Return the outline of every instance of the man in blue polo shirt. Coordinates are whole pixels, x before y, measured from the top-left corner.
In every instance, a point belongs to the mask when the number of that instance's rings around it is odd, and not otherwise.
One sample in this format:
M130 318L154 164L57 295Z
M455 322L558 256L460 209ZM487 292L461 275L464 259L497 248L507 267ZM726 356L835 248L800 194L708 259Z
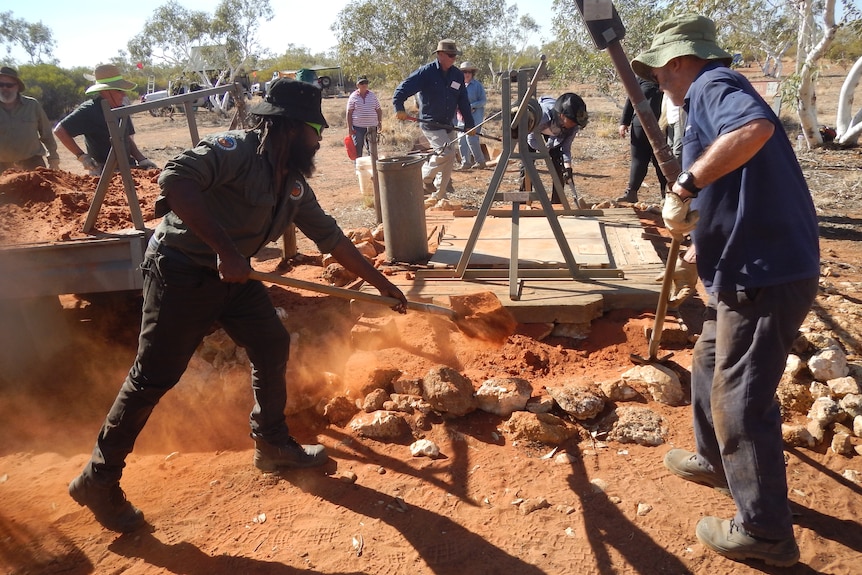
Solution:
M470 132L475 126L463 72L453 64L461 53L452 39L439 40L436 52L436 60L419 68L409 75L396 89L392 97L397 119L406 121L409 117L405 110L405 100L418 93L421 128L434 152L423 166L422 173L425 189L432 193L428 204L441 203L446 197L455 161L454 139L455 131L451 124L458 109L464 119L464 129Z
M663 460L670 472L690 481L707 485L732 496L738 510L732 520L704 516L697 524L696 535L703 544L731 560L758 559L772 565L790 566L799 560L789 505L779 407L774 397L791 345L817 293L819 270L818 226L811 196L791 145L779 119L743 76L727 67L733 57L716 44L715 24L707 18L687 13L659 23L651 48L633 59L632 67L639 76L655 81L675 105L682 105L688 114L683 137L682 172L667 194L662 214L668 230L678 238L690 232L697 251L697 271L709 295L706 320L694 350L692 370L692 398L696 453L672 448Z

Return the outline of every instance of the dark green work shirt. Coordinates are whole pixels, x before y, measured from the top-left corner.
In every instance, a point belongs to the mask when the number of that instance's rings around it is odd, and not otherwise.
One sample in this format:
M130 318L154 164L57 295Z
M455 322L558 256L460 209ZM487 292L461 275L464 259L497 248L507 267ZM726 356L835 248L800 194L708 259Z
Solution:
M334 219L325 213L304 177L299 174L291 174L286 178L283 189L275 190L273 168L269 160L269 141L263 154L258 154L260 131L232 131L205 137L196 147L187 150L167 163L159 178L162 194L156 202L156 215L165 215L154 234L156 240L168 247L181 252L198 264L213 268L217 267L215 253L205 242L195 235L181 219L169 209L170 196L165 194L165 185L173 179L188 179L198 185L210 211L243 256L250 258L264 246L282 235L289 224L293 223L325 253L331 251L344 235Z

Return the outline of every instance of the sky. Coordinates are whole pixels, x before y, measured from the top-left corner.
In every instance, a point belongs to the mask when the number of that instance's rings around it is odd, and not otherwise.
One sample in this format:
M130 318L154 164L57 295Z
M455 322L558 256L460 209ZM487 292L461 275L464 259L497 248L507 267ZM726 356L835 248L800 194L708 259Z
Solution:
M166 4L168 0L111 2L88 0L28 0L3 9L11 11L13 17L33 23L40 21L51 29L56 45L54 52L61 68L92 67L108 61L121 50L127 50L126 42L142 30L145 23L157 7ZM259 35L262 45L277 55L282 53L288 44L307 47L312 54L327 51L336 44L333 34L329 28L335 21L338 13L348 4L348 0L272 0L271 4L275 14L273 20L261 24ZM552 0L514 0L519 8L519 14L530 14L543 30L530 43L538 45L549 39L552 19ZM177 0L179 4L190 10L201 10L212 14L219 0ZM13 52L19 64L28 60L23 52Z

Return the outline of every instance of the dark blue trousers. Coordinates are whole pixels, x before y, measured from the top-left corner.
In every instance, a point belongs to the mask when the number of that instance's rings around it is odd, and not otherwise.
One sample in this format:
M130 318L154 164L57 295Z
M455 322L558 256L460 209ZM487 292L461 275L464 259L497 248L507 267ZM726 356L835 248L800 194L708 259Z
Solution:
M258 280L241 284L221 282L215 270L196 265L164 248L155 253L148 253L142 266L144 274L142 323L137 356L102 426L89 465L84 471L100 482L109 483L120 480L126 458L156 405L164 394L178 382L198 346L216 323L220 324L236 343L246 350L252 366L251 372L254 406L250 416L251 430L265 438L276 442L288 435L284 412L286 401L285 373L289 352L289 335L277 316L265 287Z
M697 453L701 460L726 477L737 509L735 521L753 536L771 539L784 539L793 535L791 512L789 506L779 408L775 395L792 344L817 292L817 277L790 283L736 292L722 292L710 295L702 334L695 345L692 370L692 402Z

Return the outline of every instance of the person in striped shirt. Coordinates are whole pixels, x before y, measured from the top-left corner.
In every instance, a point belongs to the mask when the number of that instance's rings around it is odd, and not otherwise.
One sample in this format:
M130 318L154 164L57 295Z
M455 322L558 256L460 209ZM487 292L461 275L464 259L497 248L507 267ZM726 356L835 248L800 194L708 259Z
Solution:
M360 76L357 82L357 89L350 95L347 103L346 116L349 134L353 141L358 156L362 156L367 133L369 128L375 127L380 130L382 122L382 109L376 95L368 89L369 82L366 76Z

